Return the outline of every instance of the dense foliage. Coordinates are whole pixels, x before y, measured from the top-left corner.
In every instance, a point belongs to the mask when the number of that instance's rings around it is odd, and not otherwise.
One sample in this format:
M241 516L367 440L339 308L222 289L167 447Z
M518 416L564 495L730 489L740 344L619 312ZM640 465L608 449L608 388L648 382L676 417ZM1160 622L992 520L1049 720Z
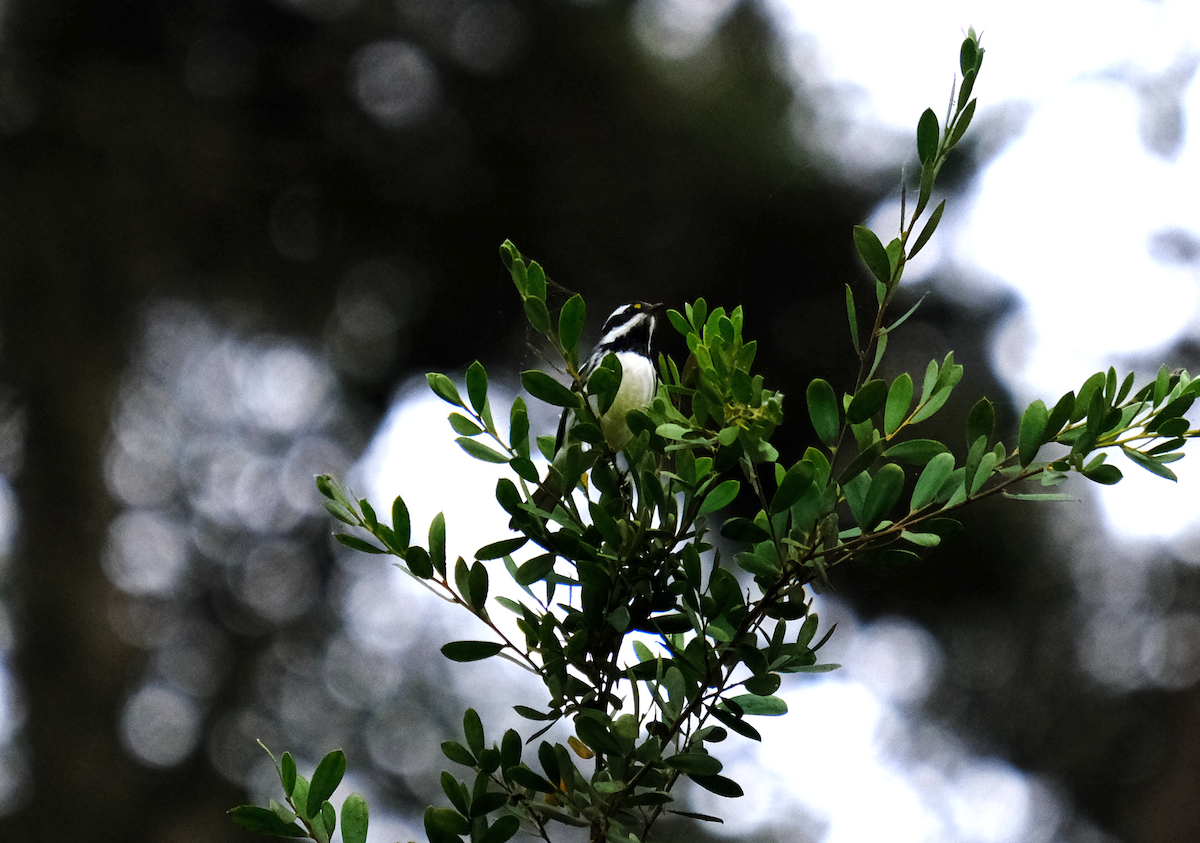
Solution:
M626 416L633 438L620 454L608 449L599 423L622 381L619 361L612 355L584 381L577 350L586 322L586 303L575 295L554 315L547 306L547 274L506 240L500 251L532 327L556 353L567 383L538 370L521 375L528 396L569 412L573 421L561 449L550 436L533 439L524 398L506 408L507 431L496 424L485 369L478 361L465 372L465 396L445 374L428 375L431 390L455 408L448 420L469 456L512 469L496 486L496 498L519 534L479 548L472 561L447 556L445 520L435 517L424 543L416 542L405 501L396 497L386 525L366 499L355 500L329 475L316 478L330 515L362 533L337 535L349 548L397 557L399 568L478 618L491 636L446 644L442 654L459 663L501 655L540 677L546 698L516 710L531 722L529 734L490 734L474 709L463 715L463 740L443 743L446 758L469 771L465 781L443 772L441 784L450 806L428 808L424 826L431 842L505 843L523 824L550 841L554 822L586 827L594 841L642 841L663 811L720 821L673 808L680 778L728 798L742 795L741 785L724 775L719 746L731 733L757 740L751 717L786 714L786 703L775 695L784 674L828 671L816 654L833 629L822 630L809 594L837 564L919 554L961 529L955 511L995 493L1026 501L1070 497L1051 490L1073 472L1105 485L1122 479L1106 454L1118 449L1137 465L1167 479L1187 440L1198 435L1183 416L1200 393L1200 381L1164 366L1153 381L1135 390L1133 376L1100 371L1050 406L1037 400L1022 413L1016 443L997 440L993 404L982 398L965 418L965 446L922 437L917 428L942 408L964 373L952 356L930 362L922 376L875 377L892 335L917 308L892 319L890 309L905 268L935 233L945 202L926 216L939 170L972 121L972 90L985 54L971 31L960 51L961 82L942 122L928 109L917 124L920 169L911 216L903 203L899 232L886 246L872 230L856 226L852 239L874 283L873 317L866 323L850 286L845 299L859 375L847 389L817 378L808 385L804 403L816 440L797 461L784 461L770 439L784 420L784 397L754 372L757 344L746 336L749 314L695 301L667 315L691 353L684 364L659 355L661 386L651 404ZM286 752L278 769L288 804L234 809L239 824L266 833L328 840L335 824L330 797L346 764L337 751L324 759L309 783ZM342 808L343 840L366 840L366 805L356 796ZM524 593L520 600L490 594L497 559ZM572 728L565 744L539 738L563 720Z

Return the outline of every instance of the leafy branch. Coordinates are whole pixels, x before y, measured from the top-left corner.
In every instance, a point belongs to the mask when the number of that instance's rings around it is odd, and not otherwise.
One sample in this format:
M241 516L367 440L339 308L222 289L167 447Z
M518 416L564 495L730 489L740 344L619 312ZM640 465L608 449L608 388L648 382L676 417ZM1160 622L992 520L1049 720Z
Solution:
M1050 407L1036 400L1022 414L1015 444L997 438L993 404L982 398L966 416L964 457L944 441L920 436L920 426L943 408L964 373L952 354L929 363L919 383L906 372L889 381L876 376L890 337L921 305L888 322L904 268L933 236L946 206L942 200L919 228L942 166L971 123L983 51L971 30L959 50L962 78L941 125L931 109L921 116L915 137L921 173L911 217L903 189L899 233L886 247L868 227L856 226L852 240L875 285L875 313L863 342L853 289L845 288L850 335L860 369L846 392L819 378L807 385L804 404L817 439L798 460L785 462L770 440L784 419L783 397L753 371L758 344L744 336L745 314L696 300L666 314L690 352L684 365L660 355L661 384L651 403L625 416L632 439L617 454L609 448L599 424L621 384L621 366L612 355L584 381L577 364L587 308L579 295L568 300L554 319L546 304L546 272L507 241L499 249L529 321L561 361L568 383L536 370L520 375L528 396L568 413L564 440L531 436L527 404L518 397L510 407L507 436L494 425L485 368L476 361L465 371L465 396L445 374L428 374L430 389L453 407L448 421L467 455L513 471L497 482L495 497L518 535L501 539L449 564L443 515L430 524L427 547L413 543L408 508L400 496L392 503L390 527L325 474L316 481L330 515L361 534L339 533L337 539L351 549L397 557L397 567L482 622L494 640L452 642L441 649L454 662L504 656L539 675L546 692L539 706L513 706L534 730L526 737L511 729L490 746L474 709L463 715L463 740L443 743L445 757L474 773L469 785L447 771L440 782L449 805L427 809L424 827L431 843L505 843L524 825L549 842L554 822L588 829L590 841L642 842L665 810L709 822L721 819L673 809L675 789L682 779L727 798L743 794L716 754L730 733L760 741L750 718L788 713L778 691L785 675L833 670L816 655L834 629L821 630L810 593L836 565L898 553L914 557L962 528L953 517L961 507L998 494L1025 501L1070 497L1053 489L1073 473L1105 485L1123 479L1106 455L1118 450L1140 467L1169 480L1186 443L1200 435L1183 417L1200 393L1200 381L1166 368L1135 392L1133 374L1098 373ZM333 821L317 773L305 796L287 753L280 774L289 806L234 809L239 824L280 836L329 833ZM520 634L506 633L489 612L489 564L500 560L527 599L493 598ZM569 727L565 744L542 738L557 723ZM548 464L543 473L534 461L534 443Z

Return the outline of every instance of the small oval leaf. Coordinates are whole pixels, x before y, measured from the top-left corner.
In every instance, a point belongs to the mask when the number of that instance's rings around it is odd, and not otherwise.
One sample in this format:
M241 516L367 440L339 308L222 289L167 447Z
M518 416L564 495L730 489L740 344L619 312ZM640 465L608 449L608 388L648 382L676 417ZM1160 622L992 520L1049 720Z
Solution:
M731 479L723 482L707 494L698 511L698 516L705 516L717 511L729 505L736 498L740 488L739 481Z
M884 404L888 397L889 389L887 383L881 379L874 379L864 384L855 395L846 411L847 420L851 423L855 424L865 421L875 414Z
M812 381L808 386L806 393L807 404L810 417L819 439L827 446L833 446L836 442L840 428L841 420L836 394L828 382L819 378Z
M502 643L482 641L458 641L448 643L442 646L441 651L444 656L452 661L459 662L468 662L482 660L494 656L500 652L504 647Z
M341 814L342 837L343 843L366 843L368 826L368 808L366 800L361 794L356 792L348 796L342 805Z
M573 409L579 407L579 395L544 372L537 370L531 370L521 373L521 382L524 389L532 396L546 403L556 406Z
M341 781L346 769L346 758L343 751L339 749L329 753L319 762L310 782L306 802L306 809L308 817L316 817L321 808L323 803L329 799Z
M928 107L920 117L917 130L917 143L919 159L923 165L929 163L936 155L940 130L936 114Z
M886 285L890 279L891 273L891 263L881 242L872 230L862 225L856 225L853 230L853 239L857 252L877 281Z

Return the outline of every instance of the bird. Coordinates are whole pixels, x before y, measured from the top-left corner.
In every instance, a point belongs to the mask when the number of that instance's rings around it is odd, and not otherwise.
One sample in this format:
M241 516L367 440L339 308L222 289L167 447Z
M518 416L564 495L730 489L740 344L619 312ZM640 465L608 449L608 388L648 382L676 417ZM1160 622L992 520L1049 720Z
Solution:
M580 378L584 385L609 354L614 354L621 365L621 382L611 405L601 414L594 398L589 398L593 411L597 413L605 443L613 454L620 453L633 437L626 419L630 411L647 407L653 399L658 385L657 370L651 355L652 341L662 304L636 301L618 306L604 322L600 338L589 357L580 370ZM552 473L533 495L532 502L542 511L551 511L561 494ZM576 413L568 408L561 416L555 441L554 454L556 459L563 451ZM509 526L516 530L516 518Z
M651 355L652 342L662 304L634 301L620 306L611 313L604 323L599 340L579 373L585 383L611 352L621 364L622 377L620 385L611 405L599 418L606 443L614 453L619 453L633 437L625 418L631 410L642 409L650 404L657 389L657 370ZM572 413L568 410L563 413L556 438L555 451L559 451L563 446ZM593 410L598 409L593 401Z

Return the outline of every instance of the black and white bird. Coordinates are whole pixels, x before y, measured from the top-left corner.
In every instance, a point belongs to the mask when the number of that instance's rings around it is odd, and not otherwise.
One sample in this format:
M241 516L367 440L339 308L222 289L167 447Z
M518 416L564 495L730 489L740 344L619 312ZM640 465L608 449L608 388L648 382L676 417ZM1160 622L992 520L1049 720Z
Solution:
M611 352L621 364L622 380L612 404L599 418L605 441L614 453L620 452L632 437L625 417L631 410L642 409L650 404L656 392L658 383L657 370L651 354L652 341L661 305L637 301L621 305L605 321L600 338L591 355L579 371L585 382ZM568 410L561 419L555 445L556 452L563 447L572 414Z
M608 447L618 454L632 439L626 416L632 410L645 408L650 404L657 390L658 381L657 370L651 356L651 348L659 311L663 305L643 302L632 302L619 306L605 321L600 338L591 355L579 371L584 383L610 353L615 355L621 364L622 378L612 404L599 418L602 434ZM552 472L533 495L532 502L542 511L550 511L561 494ZM560 420L555 443L555 460L562 454L575 413L566 409ZM510 528L518 530L516 518L510 522ZM595 399L590 399L594 411L599 411Z

